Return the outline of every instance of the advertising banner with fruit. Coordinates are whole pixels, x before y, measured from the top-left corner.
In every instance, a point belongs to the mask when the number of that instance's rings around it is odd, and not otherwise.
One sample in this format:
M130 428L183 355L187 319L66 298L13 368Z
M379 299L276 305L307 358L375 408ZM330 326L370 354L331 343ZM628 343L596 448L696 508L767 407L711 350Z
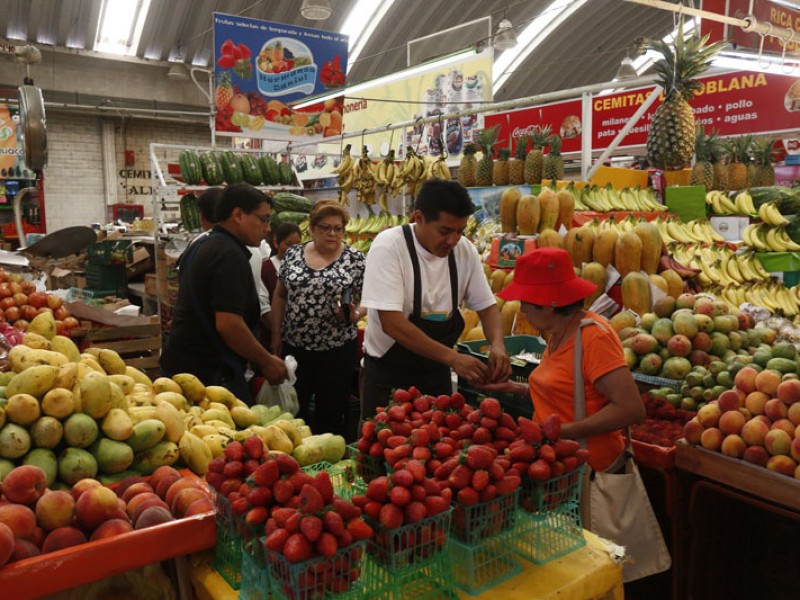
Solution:
M375 86L358 91L357 98L348 98L344 105L345 130L352 132L410 120L455 112L492 100L492 75L493 53L485 51L473 56L454 56L451 62L444 62L422 72L416 66L410 75L388 82L375 81ZM414 147L419 153L437 156L441 153L441 138L445 140L447 154L454 157L462 153L464 145L473 141L474 131L482 128L479 114L455 119L449 119L409 128L404 136L399 132L388 132L366 136L363 143L370 147L371 154L386 156L391 145L395 149L402 144ZM361 145L359 140L354 146Z
M349 37L338 33L235 16L214 13L215 106L217 110L215 129L218 135L255 137L276 140L320 139L342 133L342 97L297 110L291 109L290 104L343 87L345 83Z
M737 18L743 18L748 15L752 4L752 13L759 23L771 24L775 27L787 28L796 32L795 36L788 40L786 51L791 53L796 52L800 49L800 10L791 8L787 5L774 2L759 2L751 3L750 0L703 0L701 9L714 13ZM710 34L710 41L726 40L743 49L750 49L758 51L762 43L762 36L755 32L745 33L741 28L720 23L705 18L701 22L701 35ZM763 52L782 54L784 41L780 38L768 35L763 37Z
M716 130L723 136L772 133L797 130L800 126L800 79L790 76L742 71L700 78L703 87L690 102L698 125L705 127L707 131ZM562 152L577 152L581 149L582 125L577 115L581 115L581 100L568 100L511 112L486 116L485 121L486 127L500 125L500 139L506 139L510 132L515 141L522 135L526 135L535 124L548 124L564 138ZM638 88L614 94L596 96L593 101L592 150L598 150L606 148L650 94L651 88ZM626 136L619 147L642 146L646 144L649 125L662 100L657 100Z

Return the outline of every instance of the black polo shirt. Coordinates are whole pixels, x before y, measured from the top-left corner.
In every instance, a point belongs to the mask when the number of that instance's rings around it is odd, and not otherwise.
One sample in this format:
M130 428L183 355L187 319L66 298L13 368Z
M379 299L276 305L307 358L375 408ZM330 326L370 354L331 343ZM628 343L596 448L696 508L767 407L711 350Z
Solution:
M259 301L249 261L251 253L245 245L221 226L216 225L206 239L200 239L193 243L181 258L181 271L178 298L173 314L173 321L167 345L161 355L161 365L164 372L171 374L186 372L194 374L207 385L215 382L220 374L222 356L221 339L215 329L215 312L226 312L242 316L248 328L253 330L259 322L260 314Z

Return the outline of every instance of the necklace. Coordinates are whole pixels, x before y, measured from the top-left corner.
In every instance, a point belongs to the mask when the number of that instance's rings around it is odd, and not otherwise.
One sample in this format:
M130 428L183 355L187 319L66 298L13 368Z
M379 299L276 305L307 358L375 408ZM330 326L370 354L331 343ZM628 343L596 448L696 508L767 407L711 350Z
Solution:
M549 344L551 353L555 352L560 348L562 343L569 332L574 322L576 317L582 317L583 310L579 310L570 318L565 327L562 331L557 342L554 342L552 335Z

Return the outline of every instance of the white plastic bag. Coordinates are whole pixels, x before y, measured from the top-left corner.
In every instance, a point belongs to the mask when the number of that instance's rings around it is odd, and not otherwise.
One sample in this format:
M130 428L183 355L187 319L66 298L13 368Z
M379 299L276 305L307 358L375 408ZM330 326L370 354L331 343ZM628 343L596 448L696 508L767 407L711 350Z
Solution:
M289 355L284 360L288 373L288 378L283 383L276 385L271 385L265 382L260 389L256 399L256 404L262 404L269 407L274 406L278 406L282 412L288 412L295 416L299 411L299 402L295 388L297 363L293 356Z

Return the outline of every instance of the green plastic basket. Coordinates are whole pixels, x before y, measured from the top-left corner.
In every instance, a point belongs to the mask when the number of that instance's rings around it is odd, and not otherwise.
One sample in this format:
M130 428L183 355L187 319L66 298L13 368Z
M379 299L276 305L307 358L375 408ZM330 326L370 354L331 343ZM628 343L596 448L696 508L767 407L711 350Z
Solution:
M547 345L537 336L526 335L518 335L514 336L506 336L503 341L509 358L524 353L531 353L540 360ZM478 340L457 343L458 352L472 355L488 364L488 351L483 351L489 344L488 340ZM519 359L512 359L511 363L512 371L512 381L527 383L530 375L538 364Z
M453 576L449 553L443 552L423 562L401 569L389 569L377 563L369 554L365 562L364 598L378 598L390 600L456 600Z
M519 509L513 537L510 542L515 553L524 559L539 564L544 564L578 549L586 544L581 524L580 509L577 503L570 502L561 505L554 510L537 513L530 513L524 510Z
M476 544L490 537L500 534L513 528L516 514L516 509L518 502L519 488L512 493L498 497L490 501L470 506L465 506L455 501L451 529L452 536L469 545Z
M348 446L350 459L354 462L356 474L367 483L378 477L386 474L385 464L382 457L378 458L370 456L359 451L354 443Z
M504 411L512 416L515 420L522 416L530 419L533 415L533 405L529 393L522 395L511 393L493 393L473 387L464 379L458 378L458 390L464 397L466 402L472 406L477 407L485 397L493 397L499 401Z
M93 290L111 290L112 294L120 296L127 295L127 273L124 264L120 265L87 265L86 270L86 279L87 287Z
M433 558L444 551L450 527L452 509L421 521L394 529L386 529L372 519L364 517L374 530L374 536L368 541L367 548L372 560L381 566L393 571L420 564Z
M332 464L326 461L319 462L302 468L304 472L312 476L324 471L330 475L335 493L341 497L348 500L353 496L350 479L351 477L347 467Z
M448 547L455 585L470 595L477 595L513 577L521 572L521 567L510 550L508 533L492 537L477 545L469 545L461 542L453 537L449 538Z
M88 265L106 265L119 264L123 265L132 260L133 256L132 240L104 240L90 245L88 248Z
M213 566L222 576L232 589L239 590L241 581L242 549L242 541L230 503L222 494L215 494L217 534L217 540L215 545Z
M563 504L571 503L580 504L581 489L585 464L579 467L558 477L544 481L535 481L524 475L522 479L519 502L520 507L525 511L531 513L538 513L550 511L556 509Z
M332 557L319 557L300 563L291 563L281 554L267 549L267 562L269 566L269 576L273 598L292 600L300 599L311 600L327 598L360 599L365 597L362 578L364 566L365 542L362 540L340 550Z
M268 600L271 592L266 559L266 550L259 533L263 534L263 528L251 529L251 534L246 537L242 550L240 598L244 600Z

